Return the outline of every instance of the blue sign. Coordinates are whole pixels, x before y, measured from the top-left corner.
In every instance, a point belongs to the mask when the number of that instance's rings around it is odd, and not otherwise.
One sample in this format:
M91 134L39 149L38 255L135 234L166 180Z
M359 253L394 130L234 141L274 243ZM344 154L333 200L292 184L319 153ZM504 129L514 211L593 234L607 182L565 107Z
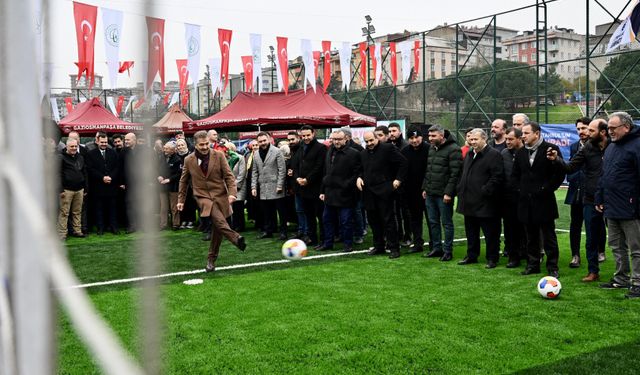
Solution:
M541 134L545 141L557 145L562 153L564 160L570 160L570 145L573 143L578 141L579 139L576 129L575 124L541 124Z

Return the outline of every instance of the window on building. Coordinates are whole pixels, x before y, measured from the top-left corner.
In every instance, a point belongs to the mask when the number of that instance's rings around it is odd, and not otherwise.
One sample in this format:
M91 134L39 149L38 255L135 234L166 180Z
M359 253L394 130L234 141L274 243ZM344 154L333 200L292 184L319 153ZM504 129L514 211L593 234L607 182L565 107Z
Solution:
M536 54L534 53L532 53L530 57L531 62L532 61L536 61L537 59Z
M564 65L560 65L561 70L560 68L561 72L563 72L565 71L564 67L565 69Z
M550 41L552 46L555 46L556 44L556 40L554 39Z
M520 62L525 63L527 62L526 57L525 55L524 55L520 57Z
M445 53L443 52L441 52L441 60L445 60Z
M563 59L564 59L564 52L561 52L560 54L560 58Z
M512 45L511 48L511 53L513 54L517 54L517 45Z
M435 59L435 52L433 51L430 52L430 57L432 60Z

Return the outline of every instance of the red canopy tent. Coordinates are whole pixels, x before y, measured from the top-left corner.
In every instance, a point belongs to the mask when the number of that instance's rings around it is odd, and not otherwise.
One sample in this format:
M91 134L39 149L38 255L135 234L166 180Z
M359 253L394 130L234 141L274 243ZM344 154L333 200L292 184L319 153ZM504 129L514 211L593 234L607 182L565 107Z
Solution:
M174 104L169 108L167 113L157 123L153 125L153 128L157 130L158 133L163 134L173 134L177 131L182 130L183 122L189 122L193 120L182 110L178 104Z
M93 134L98 131L102 131L107 133L124 132L141 132L143 129L143 124L139 123L132 123L121 120L115 116L101 104L100 100L96 97L89 100L83 103L79 103L73 111L60 121L58 125L64 134L68 134L72 131L76 131L81 135L86 135Z
M301 90L290 91L287 96L283 92L271 93L264 93L260 95L244 92L240 92L229 105L219 112L207 118L183 123L183 130L188 133L193 133L200 130L216 129L240 131L245 130L253 130L257 127L268 125L269 130L281 129L306 124L319 127L362 126L376 126L376 118L352 111L340 104L318 87L315 94L312 89L308 89L306 94Z

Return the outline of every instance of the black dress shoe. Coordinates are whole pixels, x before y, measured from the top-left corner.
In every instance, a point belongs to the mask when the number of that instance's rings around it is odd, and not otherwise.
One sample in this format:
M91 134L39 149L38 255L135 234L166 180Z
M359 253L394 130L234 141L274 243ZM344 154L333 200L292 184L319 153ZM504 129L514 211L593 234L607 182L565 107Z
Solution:
M439 260L443 262L451 261L453 258L452 253L444 253L440 258Z
M389 254L389 259L395 259L400 257L400 253L399 250L392 250L390 256Z
M410 248L408 252L410 254L423 252L423 247L421 246L414 246Z
M433 250L428 253L424 255L424 257L431 258L441 257L445 254L441 251L435 250Z
M478 263L477 259L475 258L464 257L463 260L459 261L458 264L459 265L466 265L471 264Z
M72 233L71 236L73 237L80 238L84 238L87 236L83 233Z
M385 250L375 249L376 248L369 250L367 254L370 255L379 255L386 254Z
M507 263L506 268L515 268L520 267L520 262L518 261L511 261Z
M488 269L492 269L497 267L497 263L495 261L489 260L486 265L485 268Z
M539 268L532 268L528 267L523 271L520 273L523 275L538 274L541 272Z
M353 247L351 246L345 246L342 251L344 253L349 253L353 251Z
M553 270L548 272L548 276L551 276L555 278L559 278L559 275L558 270Z
M241 251L245 251L247 245L246 244L245 238L243 236L239 236L237 240L237 245L236 243L237 248Z
M319 251L326 251L333 250L333 247L331 246L326 246L323 244L317 246L316 247L315 245L314 250Z
M272 234L265 232L261 232L257 237L257 239L272 238L273 236Z

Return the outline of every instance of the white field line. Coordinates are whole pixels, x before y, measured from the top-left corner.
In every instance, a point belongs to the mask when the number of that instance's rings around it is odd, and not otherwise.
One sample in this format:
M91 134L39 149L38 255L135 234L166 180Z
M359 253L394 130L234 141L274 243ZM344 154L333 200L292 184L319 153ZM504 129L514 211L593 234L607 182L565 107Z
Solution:
M194 275L196 274L205 273L205 269L198 269L196 270L175 272L157 275L147 276L142 276L129 278L82 284L69 287L64 289L78 289L113 285L131 283L153 279L159 279L180 276ZM220 271L229 270L249 268L270 265L290 263L293 260L284 259L278 260L224 266L220 267L216 267L216 271ZM368 250L358 250L346 253L340 252L315 255L302 258L302 261L306 261L333 257L346 256L354 254L361 254L370 251ZM457 239L454 239L454 242L461 242L466 241L466 238L461 238ZM559 232L569 232L568 230L562 229L555 229Z

